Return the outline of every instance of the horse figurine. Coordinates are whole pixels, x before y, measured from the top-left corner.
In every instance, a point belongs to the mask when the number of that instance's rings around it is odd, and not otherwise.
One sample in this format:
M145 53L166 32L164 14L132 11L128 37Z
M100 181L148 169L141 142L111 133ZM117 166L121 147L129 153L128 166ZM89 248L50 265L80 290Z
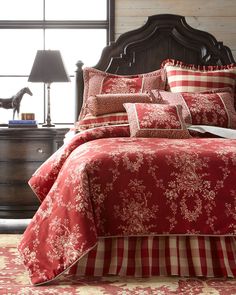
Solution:
M23 88L13 96L10 98L0 98L0 107L7 109L13 109L13 119L14 121L15 113L16 111L19 118L20 104L22 99L24 95L24 94L28 94L31 96L33 95L29 88L27 87L25 87Z

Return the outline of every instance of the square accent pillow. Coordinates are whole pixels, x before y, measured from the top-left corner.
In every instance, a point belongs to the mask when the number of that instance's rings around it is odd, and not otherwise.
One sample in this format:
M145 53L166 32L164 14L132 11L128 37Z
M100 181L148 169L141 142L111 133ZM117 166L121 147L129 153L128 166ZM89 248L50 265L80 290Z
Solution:
M189 138L191 137L186 127L184 120L182 116L182 107L179 105L152 104L140 103L126 103L124 105L128 115L128 119L130 127L130 131L131 137L148 137L171 138Z
M166 72L167 80L167 86L166 90L173 92L198 92L215 88L231 87L236 99L236 64L232 64L221 66L197 66L183 63L183 62L170 59L164 61L161 66ZM236 101L234 104L236 105Z
M149 73L140 74L136 75L118 75L112 74L92 68L87 67L83 69L84 85L84 92L83 103L79 118L82 119L88 112L86 108L87 100L90 96L94 96L100 94L107 94L130 93L144 93L152 89L158 89L165 90L165 71L160 69Z
M88 112L95 116L112 113L125 112L125 109L123 105L125 103L158 103L158 98L154 96L147 93L120 93L118 94L99 94L94 96L90 96L87 101L86 108Z
M233 101L234 100L231 91L226 92L212 93L190 93L186 92L180 93L175 93L163 91L153 90L151 92L155 97L163 99L163 103L170 104L177 104L182 106L182 112L184 120L187 124L200 125L204 125L221 127L226 128L236 128L236 112L234 108Z

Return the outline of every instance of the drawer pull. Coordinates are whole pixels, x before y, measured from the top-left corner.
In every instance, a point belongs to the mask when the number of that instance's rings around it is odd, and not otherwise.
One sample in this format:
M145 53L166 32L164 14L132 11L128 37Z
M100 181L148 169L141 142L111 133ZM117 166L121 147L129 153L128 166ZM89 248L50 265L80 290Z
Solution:
M43 149L41 148L39 148L37 149L38 153L42 154L43 153Z

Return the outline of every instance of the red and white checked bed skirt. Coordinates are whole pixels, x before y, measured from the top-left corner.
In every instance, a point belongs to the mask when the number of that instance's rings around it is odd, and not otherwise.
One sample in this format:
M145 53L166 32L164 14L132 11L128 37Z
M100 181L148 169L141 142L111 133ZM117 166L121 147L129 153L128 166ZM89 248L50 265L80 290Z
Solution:
M172 275L185 276L223 277L236 277L236 237L215 237L161 236L148 237L103 238L99 238L98 244L87 254L78 261L69 271L70 274L90 276L100 276L109 275L130 276L142 277L153 276L168 276Z

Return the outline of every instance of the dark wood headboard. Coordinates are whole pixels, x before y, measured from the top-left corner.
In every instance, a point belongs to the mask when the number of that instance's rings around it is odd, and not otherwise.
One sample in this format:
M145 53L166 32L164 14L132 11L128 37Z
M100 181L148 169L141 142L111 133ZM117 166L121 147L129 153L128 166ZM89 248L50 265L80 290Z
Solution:
M130 31L123 34L112 44L104 48L100 59L94 68L116 74L138 74L153 71L160 68L162 61L168 58L171 58L183 61L187 63L199 65L222 65L235 63L231 50L221 42L217 41L214 36L206 32L195 29L189 26L183 16L167 14L155 15L149 17L145 25L135 30ZM82 105L83 97L83 75L82 68L83 64L80 60L77 64L76 79L76 119L77 119Z

